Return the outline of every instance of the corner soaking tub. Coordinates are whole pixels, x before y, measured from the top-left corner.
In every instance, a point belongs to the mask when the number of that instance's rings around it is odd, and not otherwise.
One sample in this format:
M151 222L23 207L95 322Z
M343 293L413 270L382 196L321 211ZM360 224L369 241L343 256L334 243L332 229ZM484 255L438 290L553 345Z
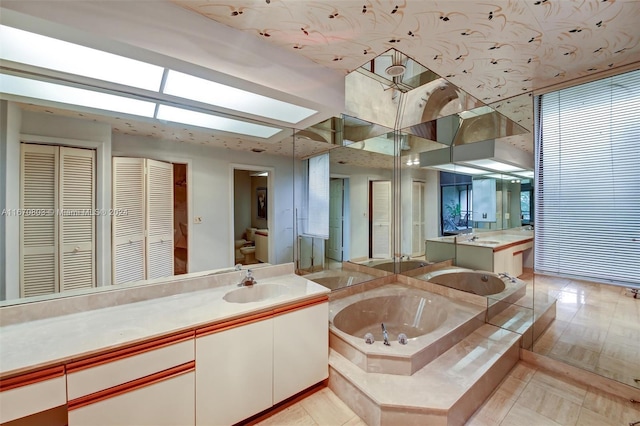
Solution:
M389 284L330 301L330 347L367 372L410 375L437 357L483 324L485 311L483 307L449 299L443 296L401 284ZM390 345L384 345L381 323L385 323ZM398 336L401 332L408 336L407 344L398 343ZM366 333L371 333L375 340L373 344L366 343L365 338Z

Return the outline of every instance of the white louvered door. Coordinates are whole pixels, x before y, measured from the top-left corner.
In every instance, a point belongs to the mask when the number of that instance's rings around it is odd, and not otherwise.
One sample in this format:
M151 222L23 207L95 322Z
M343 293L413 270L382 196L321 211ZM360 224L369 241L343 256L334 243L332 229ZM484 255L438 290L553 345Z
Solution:
M147 278L150 279L173 275L174 260L173 243L174 230L173 225L173 168L172 164L147 159L146 187L147 235L146 251L147 255Z
M412 186L412 256L417 256L424 255L425 245L425 238L424 231L425 225L424 200L425 182L413 181Z
M128 158L114 157L112 173L113 177L113 210L121 213L112 217L113 283L118 284L142 280L146 278L145 260L145 160L140 158Z
M60 291L95 287L95 281L95 150L60 147L60 164L59 207L62 211L57 214L59 234L58 241L59 245Z
M374 181L372 184L372 258L391 258L391 181Z
M20 217L20 297L26 297L54 293L59 291L58 271L58 253L57 236L58 232L55 213L58 207L56 193L56 189L58 185L58 147L35 145L21 144L21 198L20 203L23 213Z

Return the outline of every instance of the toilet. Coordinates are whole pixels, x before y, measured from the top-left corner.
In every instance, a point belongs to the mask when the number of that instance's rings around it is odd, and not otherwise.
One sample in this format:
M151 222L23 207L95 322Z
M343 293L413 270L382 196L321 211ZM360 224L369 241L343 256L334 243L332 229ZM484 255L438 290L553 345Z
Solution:
M240 247L240 251L244 257L243 264L250 264L257 263L255 256L255 246L246 246L241 248Z
M235 250L235 263L241 263L244 259L244 254L242 254L240 249L245 246L248 242L247 240L243 239L238 239L240 240L235 240L234 244Z

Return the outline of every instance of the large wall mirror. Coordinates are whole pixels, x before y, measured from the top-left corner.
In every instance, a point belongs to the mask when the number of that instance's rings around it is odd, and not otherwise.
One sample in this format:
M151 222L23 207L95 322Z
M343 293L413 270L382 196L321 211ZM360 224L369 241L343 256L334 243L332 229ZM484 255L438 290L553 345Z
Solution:
M1 305L22 303L159 282L177 275L193 276L232 268L236 265L287 263L293 261L293 178L294 168L292 130L288 128L277 145L229 133L209 131L203 128L100 112L42 100L11 97L1 103L4 123L2 170L4 177L2 191L7 198L3 243L6 247ZM17 213L31 209L31 216Z

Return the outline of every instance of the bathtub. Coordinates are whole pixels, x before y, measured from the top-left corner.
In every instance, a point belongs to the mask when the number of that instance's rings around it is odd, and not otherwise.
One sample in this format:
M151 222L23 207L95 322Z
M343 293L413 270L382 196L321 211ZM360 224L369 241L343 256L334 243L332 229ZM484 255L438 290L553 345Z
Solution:
M404 272L426 266L427 266L431 263L424 261L408 260L410 261L405 261L399 262L400 267L400 272ZM374 264L366 265L373 268L385 271L395 273L395 263L392 261L386 261L386 262Z
M427 281L470 293L477 294L483 296L490 296L499 294L505 291L507 287L505 281L496 274L483 271L477 271L462 269L451 269L443 272L438 271L431 273L431 278Z
M331 300L329 305L330 333L330 347L367 372L410 375L430 362L484 323L485 309L481 306L457 301L413 287L395 283L383 285L370 290ZM382 322L388 331L390 347L383 344ZM405 346L398 342L398 336L401 332L408 336L408 342ZM365 342L365 336L368 332L373 334L375 341L372 345Z
M513 303L522 297L526 294L526 284L524 281L517 279L513 282L508 278L503 278L492 272L474 270L457 267L449 267L422 275L414 277L420 279L466 292L484 296L491 300Z
M348 270L337 270L333 271L323 271L316 273L304 275L304 278L311 280L328 288L333 290L334 289L346 287L375 279L378 277L360 272Z

